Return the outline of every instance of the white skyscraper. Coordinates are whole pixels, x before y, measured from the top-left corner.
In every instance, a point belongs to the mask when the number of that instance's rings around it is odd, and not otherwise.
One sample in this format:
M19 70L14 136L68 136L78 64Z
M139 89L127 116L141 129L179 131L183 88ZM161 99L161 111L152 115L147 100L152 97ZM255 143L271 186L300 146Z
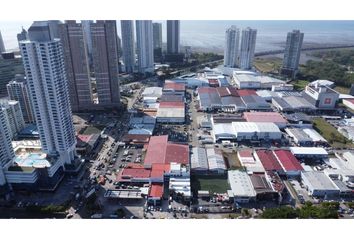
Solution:
M1 53L6 51L4 44L4 43L1 32L0 30L0 56L1 58Z
M239 68L244 69L251 69L252 67L255 49L256 41L257 30L256 29L252 29L248 27L248 28L242 30L242 35L240 48L239 63Z
M14 100L2 100L0 103L0 107L5 114L7 119L7 123L10 130L10 135L11 139L12 139L17 136L17 135L25 126L24 118L23 117L21 108L19 102Z
M237 67L238 61L237 62L238 56L238 52L240 36L240 32L238 28L236 26L232 26L226 30L225 36L225 40L224 59L224 66L229 67Z
M68 164L72 164L76 154L75 149L76 142L70 103L69 97L68 82L66 78L62 45L60 39L54 39L50 33L50 27L47 22L34 22L28 31L29 40L20 42L20 48L21 52L32 104L43 150L53 162L60 161L61 165Z
M304 36L304 33L302 33L298 30L292 30L294 31L288 33L287 36L286 46L285 49L283 62L282 69L282 73L292 77L294 77L298 69L299 62L300 58L302 45Z
M125 68L125 71L131 73L134 71L135 63L135 53L134 32L134 22L131 20L121 20L121 26L122 42L123 60Z
M6 113L0 106L0 159L0 186L3 186L6 182L6 180L5 175L3 170L11 164L13 159L15 156L12 146L10 129L7 123L7 120Z
M154 63L153 40L153 32L152 21L150 20L137 20L136 23L136 30L137 44L138 66L138 70L140 73L153 72L154 70Z
M167 20L167 53L170 54L175 54L179 53L180 41L180 21L178 20Z

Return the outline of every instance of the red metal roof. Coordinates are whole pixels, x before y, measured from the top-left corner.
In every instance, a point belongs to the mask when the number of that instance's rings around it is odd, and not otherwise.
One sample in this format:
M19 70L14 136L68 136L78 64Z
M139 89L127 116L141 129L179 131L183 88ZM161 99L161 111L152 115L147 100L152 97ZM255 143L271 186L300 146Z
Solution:
M173 162L176 163L185 164L185 165L189 164L189 146L187 145L178 144L168 143L167 146L166 152L166 156L165 163L169 163Z
M156 198L162 198L163 194L163 185L159 184L152 184L150 189L149 196L149 197Z
M253 95L257 95L255 90L243 89L239 90L237 90L237 92L240 97L244 96Z
M168 90L171 89L175 91L185 91L185 84L183 83L167 82L165 82L164 86L164 90Z
M153 178L162 178L164 174L165 173L166 173L170 171L170 164L166 164L154 163L156 164L152 164L151 173L151 175L149 175Z
M189 149L188 145L178 144L166 142L168 141L168 135L162 136L152 136L148 145L147 150L146 156L143 164L152 165L157 163L161 164L165 164L173 162L183 164L189 164Z
M287 123L287 121L280 113L274 112L245 112L243 115L244 118L249 122L264 122L283 123Z
M166 152L168 137L168 135L164 135L162 136L152 136L150 139L145 158L144 163L146 164L161 163L165 163Z
M121 171L118 175L117 177L117 181L129 181L134 178L149 178L151 173L151 170L146 168L142 165L138 164L128 164L128 166Z
M229 96L231 94L228 87L219 87L218 86L217 91L220 97Z
M92 136L93 135L85 135L79 134L81 135L77 135L77 139L85 143L88 143L90 140Z
M303 168L298 160L290 151L282 150L275 150L274 153L280 163L283 167L285 171L299 171L303 170Z
M275 156L274 155L272 151L266 150L256 150L256 153L266 171L278 171L282 170L282 167Z
M162 108L183 108L185 107L184 102L160 102L160 103L159 107Z

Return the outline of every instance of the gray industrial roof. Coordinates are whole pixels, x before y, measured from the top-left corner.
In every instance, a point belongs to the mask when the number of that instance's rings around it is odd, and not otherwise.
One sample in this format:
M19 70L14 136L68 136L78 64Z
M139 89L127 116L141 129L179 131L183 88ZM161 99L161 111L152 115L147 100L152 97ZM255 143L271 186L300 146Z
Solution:
M324 190L339 190L325 173L321 172L311 171L313 172L302 172L302 178L306 178L309 183L313 189Z
M198 169L196 168L208 170L208 163L207 156L205 148L195 147L192 149L191 162L191 168L194 169Z

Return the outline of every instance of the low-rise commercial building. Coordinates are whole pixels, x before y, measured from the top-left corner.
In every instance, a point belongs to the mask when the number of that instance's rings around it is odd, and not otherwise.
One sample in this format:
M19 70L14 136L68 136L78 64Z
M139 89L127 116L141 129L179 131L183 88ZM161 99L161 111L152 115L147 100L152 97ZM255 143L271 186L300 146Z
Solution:
M182 102L161 102L157 111L157 122L168 123L181 123L185 122L185 104Z
M322 86L317 83L316 85L310 85L306 86L304 92L303 91L303 96L306 100L319 109L334 109L339 98L339 93L326 86Z
M283 81L272 77L260 75L256 74L258 73L245 71L240 72L238 71L234 71L233 75L233 79L238 89L271 89L273 85L277 85L282 84L285 82Z
M328 153L324 148L320 147L291 147L289 148L293 155L300 159L311 159L318 160L323 159L328 157Z
M285 128L288 122L287 121L282 115L276 112L246 112L244 113L243 114L244 119L245 118L247 122L266 122L275 123L280 129Z
M249 174L260 173L264 173L265 171L265 170L260 160L258 159L256 160L253 155L254 154L252 149L242 149L237 152L237 156L242 166L246 168L246 169Z
M303 169L303 168L298 160L290 151L284 150L274 150L274 156L275 156L282 167L284 171L288 177L300 177L301 172Z
M298 96L287 96L280 98L280 97L272 99L272 103L275 108L279 111L286 112L310 112L316 110L316 107L305 99L305 98Z
M252 182L248 174L245 172L237 170L230 170L232 171L228 171L228 181L230 185L231 189L231 191L229 191L229 197L234 199L234 202L239 203L247 203L251 201L255 201L256 199L256 192L253 187Z
M301 175L302 181L303 183L306 187L308 191L309 195L313 196L314 197L328 198L335 197L339 196L340 192L339 188L333 183L333 182L325 173L321 172L311 171L313 172L302 172Z

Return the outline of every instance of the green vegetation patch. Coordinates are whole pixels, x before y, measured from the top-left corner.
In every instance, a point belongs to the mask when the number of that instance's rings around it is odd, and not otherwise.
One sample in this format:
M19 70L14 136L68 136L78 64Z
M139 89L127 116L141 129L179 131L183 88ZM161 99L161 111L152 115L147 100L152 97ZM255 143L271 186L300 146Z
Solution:
M197 176L192 176L192 190L196 192L200 190L204 190L209 191L210 194L217 193L226 193L230 188L230 187L227 180L227 175L221 175L223 176L215 175L195 175Z
M294 85L294 89L300 91L305 89L305 88L309 83L309 81L305 80L296 80L290 83Z
M276 208L271 208L267 209L263 212L261 217L267 219L293 219L297 218L304 219L337 219L338 215L339 203L335 202L330 203L328 202L321 203L320 205L314 205L310 202L306 202L301 208L294 208L287 206Z
M271 58L256 58L254 62L254 67L255 65L256 69L264 73L277 72L278 72L281 66L282 62L281 58L273 57Z
M354 145L350 140L346 138L337 131L332 125L327 122L322 118L314 118L313 121L314 128L327 140L332 147L339 148L350 148L354 147Z

